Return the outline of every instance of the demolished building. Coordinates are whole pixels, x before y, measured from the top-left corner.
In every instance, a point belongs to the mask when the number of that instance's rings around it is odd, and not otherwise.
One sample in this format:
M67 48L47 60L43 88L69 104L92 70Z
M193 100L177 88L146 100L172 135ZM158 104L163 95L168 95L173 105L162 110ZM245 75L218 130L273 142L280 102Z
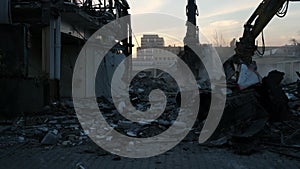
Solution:
M89 37L104 25L114 20L123 16L129 16L128 10L129 6L126 1L122 0L111 1L101 0L97 1L87 0L83 1L71 0L2 0L0 3L0 69L1 111L6 113L39 111L43 106L56 99L68 97L72 97L72 81L73 69L78 55L81 49ZM130 22L123 28L128 38L120 41L120 46L123 54L126 58L131 55L131 47L132 49Z
M5 50L1 50L1 80L2 89L3 109L13 105L17 108L26 111L22 106L31 105L35 100L42 101L41 105L56 97L70 97L72 70L78 53L86 40L90 35L104 24L118 17L118 13L112 15L110 6L104 4L103 8L93 7L88 3L80 5L69 2L62 2L63 8L50 7L60 11L57 17L61 20L55 20L47 24L35 27L30 24L5 24L1 29L6 28L14 33L20 33L12 39L7 30L0 35L10 40L2 40L1 47ZM261 97L257 97L257 91L254 86L242 91L233 86L228 85L231 90L225 90L227 98L225 113L216 134L217 139L208 143L217 146L226 146L236 148L237 152L245 154L253 152L247 146L256 147L269 144L275 144L279 153L284 154L277 145L295 148L293 143L298 141L292 137L300 135L298 131L299 123L296 118L287 125L283 123L269 123L267 117L266 112L261 103L263 101L276 118L278 114L281 120L281 115L289 115L287 111L288 107L282 107L289 101L293 106L295 116L299 117L299 103L293 103L285 97L278 102L274 103L270 93L284 96L280 83L283 77L283 73L274 71L264 80ZM2 130L4 135L0 141L0 146L4 146L28 142L32 144L70 146L78 146L88 141L89 131L105 128L105 126L96 124L94 119L88 124L91 130L85 130L81 129L74 112L72 103L58 103L53 105L51 112L32 117L22 117L15 122L2 122L10 125ZM137 123L127 120L117 112L114 104L108 100L100 100L99 106L110 126L124 135L141 138L151 137L166 131L176 120L179 108L175 98L170 98L165 113L158 119L148 123ZM135 80L130 92L133 94L132 101L139 109L145 110L150 106L148 95L151 89L165 85L164 91L171 92L178 91L177 87L171 88L164 80L171 77L162 78L162 82L149 83L148 79L141 77ZM130 38L114 50L123 50L123 56L112 51L108 55L109 62L116 64L130 53ZM206 119L200 119L191 133L184 141L198 141L198 136ZM200 86L202 96L205 103L204 108L209 107L210 95L210 90ZM108 64L102 67L103 75L112 76L114 67ZM191 40L186 39L186 44L198 46L201 50L210 48L209 45L201 45L195 42L192 35ZM186 62L192 62L190 57L194 55L189 48L185 48ZM8 54L14 53L14 49L25 49L20 51L21 55L16 54L11 58L7 59ZM193 64L195 76L199 74L201 67L197 64ZM116 138L98 136L109 143L114 142ZM129 142L128 146L120 147L126 149L137 142ZM13 43L22 37L22 44ZM189 101L193 104L193 98L183 98ZM208 110L200 110L201 113L207 113ZM17 25L22 27L19 29L13 29ZM27 5L34 1L20 4ZM3 20L10 22L9 17ZM274 145L268 149L274 150ZM59 31L57 23L61 25ZM85 65L92 65L91 61ZM54 6L53 1L48 2ZM11 49L7 47L10 42ZM42 4L46 1L38 1ZM181 124L185 130L185 124ZM63 17L65 12L67 17ZM280 104L281 100L285 104ZM102 16L100 11L104 12ZM33 71L36 69L41 71ZM299 102L299 98L295 99Z

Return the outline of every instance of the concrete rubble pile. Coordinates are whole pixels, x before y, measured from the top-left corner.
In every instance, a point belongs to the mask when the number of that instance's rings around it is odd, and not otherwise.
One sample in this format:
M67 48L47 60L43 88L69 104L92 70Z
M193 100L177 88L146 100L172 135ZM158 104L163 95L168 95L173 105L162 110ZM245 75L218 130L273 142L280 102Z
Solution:
M227 148L239 154L248 155L262 150L266 150L293 157L300 159L300 130L300 81L282 86L280 83L284 74L277 71L272 71L269 76L264 78L262 84L237 92L237 89L231 88L232 92L228 93L225 110L221 121L215 133L210 140L202 145L203 146ZM28 143L36 145L44 145L75 146L87 143L91 140L86 136L94 130L98 130L102 126L94 119L85 122L90 126L90 130L83 130L78 120L71 100L62 100L44 108L46 109L42 112L34 114L26 114L14 120L0 120L0 129L1 133L0 140L0 147L4 147L22 143ZM155 89L160 89L166 93L167 97L167 106L163 114L157 120L146 122L132 122L121 115L116 109L113 101L102 97L97 99L99 108L109 125L121 134L131 137L142 138L146 138L158 135L173 125L176 120L180 107L177 98L178 92L178 87L171 78L162 78L158 79L142 77L133 81L129 91L132 104L139 110L144 111L150 108L149 97L149 93ZM207 114L208 108L201 108L194 127L189 134L184 140L184 142L197 142ZM109 142L115 138L103 138ZM163 85L168 81L170 85ZM99 135L97 138L104 137ZM205 90L199 90L203 93Z
M142 138L151 137L161 133L167 129L173 124L177 117L179 110L179 108L176 102L176 97L178 89L176 84L173 79L166 75L166 76L159 78L152 78L144 77L134 78L131 85L129 90L130 98L132 104L137 110L144 111L150 109L149 95L152 90L158 89L162 90L166 94L167 98L167 105L165 110L163 114L157 119L153 121L144 121L142 120L138 123L132 122L121 115L116 109L112 101L105 98L98 99L100 109L104 116L106 120L114 129L123 134L132 137L138 137ZM159 109L162 107L156 107ZM172 85L165 85L170 84Z
M0 128L1 132L0 141L0 147L10 146L21 143L27 143L37 145L53 145L74 146L83 144L88 138L82 129L74 112L71 107L67 106L67 104L54 103L50 106L46 106L44 111L39 113L33 114L28 114L21 116L16 119L12 120L1 120L0 123L1 124Z

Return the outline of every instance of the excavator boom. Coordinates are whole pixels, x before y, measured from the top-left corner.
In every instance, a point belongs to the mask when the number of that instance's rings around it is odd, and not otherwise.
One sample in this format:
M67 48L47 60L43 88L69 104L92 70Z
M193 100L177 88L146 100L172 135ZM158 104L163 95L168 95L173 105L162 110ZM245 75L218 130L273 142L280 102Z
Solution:
M228 60L224 63L224 67L227 79L231 78L235 73L233 64L243 64L250 65L252 62L252 57L257 49L255 42L256 39L259 35L272 19L276 15L280 17L284 17L286 15L290 1L300 1L300 0L263 0L250 17L249 20L245 23L244 28L243 36L242 36L237 43L236 41L235 55Z

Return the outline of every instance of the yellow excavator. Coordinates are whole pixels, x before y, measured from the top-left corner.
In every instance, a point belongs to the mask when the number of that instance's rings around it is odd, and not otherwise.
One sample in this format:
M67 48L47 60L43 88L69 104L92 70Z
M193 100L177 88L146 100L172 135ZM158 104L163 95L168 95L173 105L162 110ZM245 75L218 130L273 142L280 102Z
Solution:
M226 61L223 65L226 77L228 88L232 89L232 93L227 95L227 101L223 117L225 122L237 120L241 120L245 117L249 114L248 117L265 114L268 112L271 119L278 120L283 120L288 113L288 109L287 104L288 100L283 91L280 83L283 79L284 73L277 71L270 72L268 76L263 79L261 79L256 71L257 68L255 63L252 59L256 51L259 52L258 47L255 43L256 39L263 31L263 30L275 16L284 17L287 13L290 2L299 1L299 0L262 0L262 1L244 25L244 31L242 36L236 43L235 54ZM195 0L188 0L187 13L188 22L194 23L194 27L187 24L187 33L185 39L185 50L181 57L190 67L196 78L200 68L202 70L201 64L196 64L197 57L187 45L197 45L201 48L199 41L198 29L196 25L196 17L198 13L197 5ZM200 115L204 118L207 116L205 107L209 107L210 94L204 94L200 92L201 98L204 97L201 101ZM242 74L241 68L247 73ZM254 77L253 81L245 82ZM250 73L251 77L243 77L249 75ZM255 109L251 112L250 114L250 109ZM242 86L243 83L247 85Z
M244 64L248 66L252 63L252 57L257 50L258 52L258 48L255 44L256 39L272 19L276 15L282 18L287 14L289 3L293 1L300 1L298 0L263 0L260 4L256 9L247 22L245 23L244 28L243 36L236 42L235 55L233 56L224 63L224 67L227 80L231 79L236 73L234 64L241 65L239 64Z
M242 37L236 43L235 54L223 64L224 69L227 81L229 83L233 82L234 85L240 89L241 89L241 83L247 84L246 87L255 88L256 94L257 92L259 96L258 101L261 106L269 113L271 120L279 121L285 119L289 111L287 105L288 99L283 91L281 86L281 82L284 77L284 73L276 70L270 72L267 77L261 79L256 71L257 67L255 61L251 60L256 51L263 56L264 50L264 43L263 30L268 24L274 16L282 17L286 16L290 2L300 0L263 0L256 9L244 26L244 31ZM256 39L260 34L262 32L263 41L263 45L262 52L258 51L258 47L255 43ZM256 79L255 78L255 73L257 74ZM246 82L250 80L252 83ZM252 87L256 85L259 87ZM251 72L253 75L251 78ZM235 70L238 68L240 70Z

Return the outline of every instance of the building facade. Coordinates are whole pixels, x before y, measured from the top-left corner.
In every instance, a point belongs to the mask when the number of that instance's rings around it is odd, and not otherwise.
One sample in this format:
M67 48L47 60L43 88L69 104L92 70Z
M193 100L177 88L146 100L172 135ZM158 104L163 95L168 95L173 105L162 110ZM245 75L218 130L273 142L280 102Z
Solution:
M68 98L72 97L72 79L75 63L79 53L86 42L95 32L106 24L120 17L129 15L128 11L129 7L125 0L121 0L109 1L101 0L97 6L93 0L85 0L81 1L73 0L1 0L0 5L1 9L0 14L0 88L1 95L0 100L0 111L9 113L16 112L34 112L40 110L52 101L67 97ZM129 31L130 23L126 23L123 27L128 39L123 40L118 50L122 50L123 55L131 56L131 36ZM116 62L120 60L110 58L110 62ZM116 52L111 54L115 58L119 56ZM93 67L87 62L86 69ZM110 70L109 65L105 65L105 69ZM111 67L117 64L118 63L112 63ZM109 73L102 75L107 76Z
M151 67L156 67L174 69L175 65L177 61L177 57L182 50L183 52L183 47L171 46L165 46L164 39L163 37L159 37L159 35L144 35L141 39L141 47L137 47L137 57L133 59L133 72L139 72L144 70L144 68ZM151 75L155 77L159 75L161 71L153 69L150 71Z

